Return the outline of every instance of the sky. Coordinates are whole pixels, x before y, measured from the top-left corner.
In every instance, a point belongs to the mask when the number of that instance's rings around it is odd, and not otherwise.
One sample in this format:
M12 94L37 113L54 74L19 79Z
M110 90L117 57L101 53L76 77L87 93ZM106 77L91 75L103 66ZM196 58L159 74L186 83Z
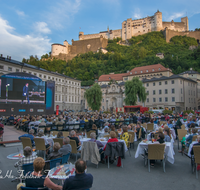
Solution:
M154 0L149 1L149 0L136 1L132 0L5 0L0 0L0 52L4 57L11 56L12 59L20 61L24 58L28 59L30 55L37 56L39 57L51 51L51 44L56 43L64 44L63 43L65 39L71 44L71 39L78 40L78 35L81 30L85 34L92 34L107 30L107 27L112 30L121 29L122 22L128 18L136 19L143 18L147 16L152 16L158 10L162 13L163 21L171 21L172 19L176 22L181 22L181 17L188 16L189 22L189 29L193 30L196 28L200 28L200 0L170 0L166 1Z

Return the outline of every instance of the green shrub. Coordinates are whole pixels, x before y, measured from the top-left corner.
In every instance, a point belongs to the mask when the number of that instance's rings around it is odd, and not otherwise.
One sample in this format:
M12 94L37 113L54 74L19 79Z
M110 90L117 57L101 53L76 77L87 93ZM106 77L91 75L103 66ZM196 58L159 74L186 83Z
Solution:
M171 110L163 110L163 114L168 114L170 115L174 112Z
M187 112L187 114L193 113L194 114L196 113L192 110L186 110L183 112L184 116Z

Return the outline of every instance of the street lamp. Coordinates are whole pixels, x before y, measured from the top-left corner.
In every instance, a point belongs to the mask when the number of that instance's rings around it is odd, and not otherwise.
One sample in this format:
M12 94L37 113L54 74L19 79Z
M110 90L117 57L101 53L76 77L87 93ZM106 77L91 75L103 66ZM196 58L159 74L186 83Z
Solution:
M8 94L8 88L10 85L11 84L6 84L6 102L7 104Z

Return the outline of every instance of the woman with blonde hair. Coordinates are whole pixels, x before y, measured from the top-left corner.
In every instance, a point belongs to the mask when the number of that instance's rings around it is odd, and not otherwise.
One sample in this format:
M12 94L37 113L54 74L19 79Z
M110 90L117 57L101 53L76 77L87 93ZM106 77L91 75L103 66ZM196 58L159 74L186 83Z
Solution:
M43 169L45 165L45 162L43 158L39 157L35 159L33 163L34 169L34 170L31 175L34 177L27 178L25 179L26 187L39 188L43 187L42 188L46 187L55 190L61 190L62 188L62 186L60 186L52 182L49 178L44 175L41 174Z
M164 127L164 137L165 135L164 141L167 142L171 142L171 136L169 127L166 125Z

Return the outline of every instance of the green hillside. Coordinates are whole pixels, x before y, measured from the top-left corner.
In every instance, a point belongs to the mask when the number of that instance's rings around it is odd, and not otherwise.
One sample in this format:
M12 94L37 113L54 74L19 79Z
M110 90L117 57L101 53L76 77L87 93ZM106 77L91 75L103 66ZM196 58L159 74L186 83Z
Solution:
M91 52L85 54L81 54L70 60L66 62L61 60L54 59L53 61L49 60L43 61L39 60L35 57L31 56L29 61L24 59L23 58L23 62L27 62L30 64L52 71L56 71L81 80L86 82L82 82L83 85L88 85L93 83L94 79L97 79L100 75L105 74L112 72L119 73L123 73L134 68L135 67L149 65L160 63L169 68L176 74L180 73L187 70L192 67L196 71L200 72L200 48L193 50L188 50L191 45L198 46L196 39L184 36L176 36L171 39L170 43L166 43L164 36L161 32L152 32L147 34L130 38L128 46L119 45L117 44L121 39L109 40L107 48L108 53L104 54L100 51L99 53L95 53ZM155 56L158 53L164 53L165 58L161 59ZM48 54L41 57L44 58L48 58Z

